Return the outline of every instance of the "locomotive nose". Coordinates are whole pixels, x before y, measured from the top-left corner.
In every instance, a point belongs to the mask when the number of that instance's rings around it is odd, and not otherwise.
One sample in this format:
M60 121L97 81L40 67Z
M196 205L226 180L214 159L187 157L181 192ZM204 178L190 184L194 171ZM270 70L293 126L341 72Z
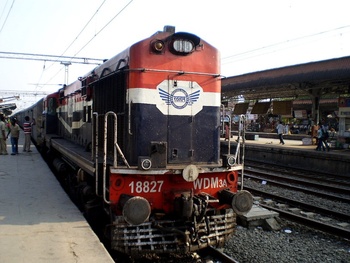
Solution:
M251 209L253 204L253 198L250 192L249 192L245 190L239 191L236 193L227 190L223 190L219 192L219 196L220 202L231 205L232 209L236 212L236 214L240 215L248 213Z
M125 205L123 207L123 211L122 211L124 219L126 222L132 225L138 225L143 223L148 220L149 217L151 212L151 208L149 203L145 198L138 196L134 197L133 197L126 201Z

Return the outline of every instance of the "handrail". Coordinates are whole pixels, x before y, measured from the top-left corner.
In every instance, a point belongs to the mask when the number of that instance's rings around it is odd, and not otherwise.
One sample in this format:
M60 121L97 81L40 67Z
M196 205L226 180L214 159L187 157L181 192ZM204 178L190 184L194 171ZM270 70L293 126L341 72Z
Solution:
M101 196L100 195L98 191L99 180L98 157L98 114L97 112L93 112L92 124L92 128L96 127L95 128L95 136L93 136L92 155L92 157L95 156L95 192L97 196Z
M131 100L128 105L128 131L129 135L133 135L131 131L131 112L132 100Z
M122 159L127 167L130 168L130 166L123 153L121 149L118 144L119 143L115 143L115 146Z
M244 115L240 115L239 129L238 132L238 139L237 150L239 149L240 145L240 138L242 138L242 152L241 163L242 167L241 176L241 190L243 190L244 169L245 151L245 137L246 123L246 119Z
M111 115L114 117L114 144L118 143L117 142L117 116L114 112L110 111L105 114L104 123L104 142L103 161L103 197L104 201L108 204L110 204L110 202L106 197L107 188L106 185L106 177L107 159L107 132L108 124L107 119L108 121L108 116ZM117 158L116 149L114 146L113 162L113 166L116 167L117 165Z

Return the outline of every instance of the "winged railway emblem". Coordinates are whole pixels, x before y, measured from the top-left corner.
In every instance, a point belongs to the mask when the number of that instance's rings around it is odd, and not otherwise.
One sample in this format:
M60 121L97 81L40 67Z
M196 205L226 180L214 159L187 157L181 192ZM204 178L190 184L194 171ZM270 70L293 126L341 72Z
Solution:
M174 90L170 93L163 89L159 88L159 94L161 99L168 105L172 105L174 108L179 109L183 109L188 106L192 106L199 99L200 95L200 90L197 90L190 94L185 90L181 88L178 88Z

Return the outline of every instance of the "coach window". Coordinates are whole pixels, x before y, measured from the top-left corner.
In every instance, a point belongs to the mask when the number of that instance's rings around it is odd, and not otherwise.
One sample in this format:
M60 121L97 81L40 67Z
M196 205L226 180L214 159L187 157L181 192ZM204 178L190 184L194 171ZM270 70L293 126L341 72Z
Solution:
M56 113L56 105L55 101L56 102L55 98L50 98L48 103L48 107L47 114L51 115L55 115Z
M84 123L87 122L87 108L85 105L83 108L83 115L82 119L84 120L82 120Z
M83 122L85 122L90 123L91 121L91 106L85 106L83 109Z
M62 103L62 102L64 98L64 88L63 88L59 90L59 99L61 103ZM65 85L64 86L65 88Z

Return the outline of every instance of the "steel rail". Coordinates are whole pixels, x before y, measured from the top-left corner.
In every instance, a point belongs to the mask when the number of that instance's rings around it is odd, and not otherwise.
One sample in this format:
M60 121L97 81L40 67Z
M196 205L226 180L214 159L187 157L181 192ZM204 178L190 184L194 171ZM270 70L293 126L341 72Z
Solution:
M273 194L257 189L245 186L245 189L260 196L273 199L274 200L289 204L296 207L314 212L327 216L333 215L337 219L348 221L350 221L350 214L345 214L340 212L317 206L312 205L307 203L295 200L293 200L277 195Z
M350 230L332 225L302 216L283 210L273 207L266 205L261 204L259 205L269 210L272 210L278 212L282 217L287 218L295 222L297 222L307 226L311 228L315 229L334 235L344 238L348 239L350 235Z
M290 182L295 183L300 183L304 185L316 187L327 190L327 191L331 190L337 193L349 195L350 191L350 187L348 187L338 186L343 183L337 182L333 182L325 181L325 183L320 183L318 178L306 178L305 180L300 178L299 175L295 175L291 174L286 176L282 174L276 174L272 173L269 171L263 171L245 167L247 168L244 169L249 172L258 176L267 176L272 178L276 178L282 181ZM284 173L282 172L277 172L280 173ZM292 177L294 178L289 178Z
M220 260L220 262L231 263L240 263L234 259L226 254L211 246L209 246L204 249L203 248L204 253L209 255L215 258L216 259Z
M350 198L348 197L344 197L327 193L325 193L315 190L308 189L301 187L288 184L265 178L263 178L245 173L245 178L252 178L256 180L266 180L269 184L281 186L289 189L301 191L301 192L325 198L331 198L331 199L343 202L350 203Z

